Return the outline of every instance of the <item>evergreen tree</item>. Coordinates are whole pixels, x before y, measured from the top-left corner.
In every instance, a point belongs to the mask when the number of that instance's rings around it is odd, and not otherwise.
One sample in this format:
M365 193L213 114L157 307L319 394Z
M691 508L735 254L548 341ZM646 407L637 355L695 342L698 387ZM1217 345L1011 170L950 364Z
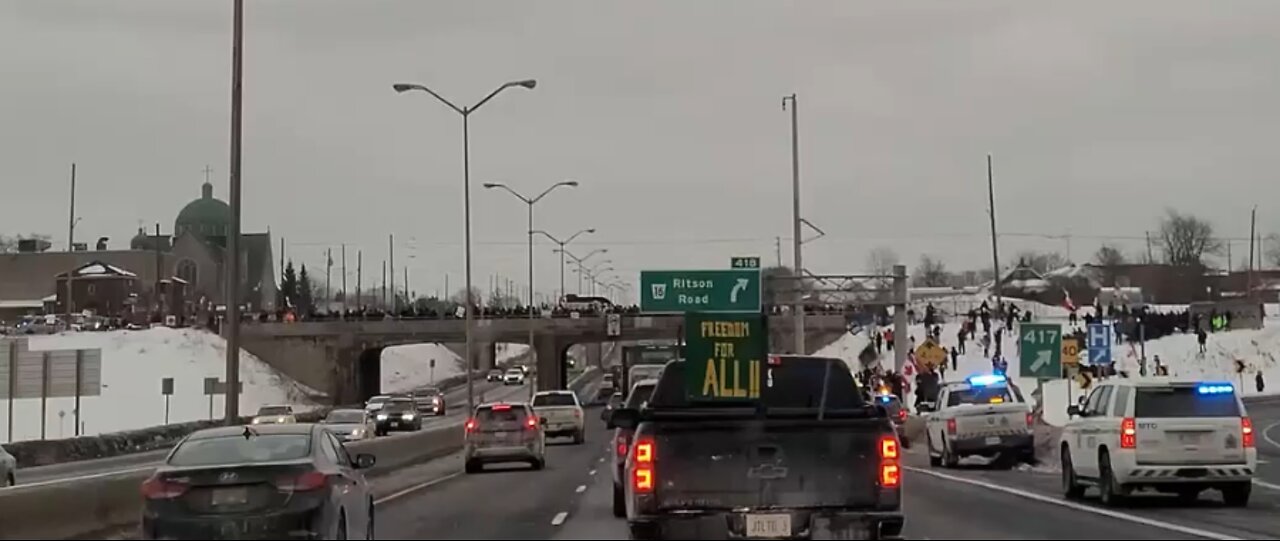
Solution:
M281 281L280 292L281 300L279 307L293 306L295 308L299 306L299 280L291 259L287 264Z
M313 293L312 284L304 263L298 276L297 290L297 299L296 303L301 311L306 312L311 311L314 307Z

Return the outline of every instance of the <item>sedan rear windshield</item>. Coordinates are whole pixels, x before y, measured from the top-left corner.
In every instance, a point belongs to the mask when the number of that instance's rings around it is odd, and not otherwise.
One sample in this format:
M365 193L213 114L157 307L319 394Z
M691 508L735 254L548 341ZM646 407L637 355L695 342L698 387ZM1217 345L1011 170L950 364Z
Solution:
M566 393L553 393L549 394L540 394L535 396L532 404L534 407L547 406L573 406L577 405L573 395Z
M1206 417L1237 417L1241 416L1236 396L1231 393L1200 395L1194 387L1174 387L1172 388L1138 388L1135 400L1135 418L1183 418Z
M247 437L238 434L233 436L193 439L188 440L177 447L168 461L169 466L198 466L232 464L245 464L302 459L311 455L310 434L270 434Z

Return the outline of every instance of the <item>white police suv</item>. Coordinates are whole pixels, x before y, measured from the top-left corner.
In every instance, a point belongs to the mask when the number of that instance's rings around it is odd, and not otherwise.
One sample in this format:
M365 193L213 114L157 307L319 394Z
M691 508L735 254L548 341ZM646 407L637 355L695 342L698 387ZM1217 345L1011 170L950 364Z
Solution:
M1196 500L1205 489L1219 490L1227 506L1246 506L1250 497L1253 477L1257 463L1253 425L1232 383L1191 381L1162 377L1134 379L1113 379L1097 384L1081 405L1069 407L1071 419L1064 428L1060 442L1063 490L1068 498L1081 498L1087 486L1097 486L1104 504L1115 505L1137 490L1144 488L1177 495L1184 500Z

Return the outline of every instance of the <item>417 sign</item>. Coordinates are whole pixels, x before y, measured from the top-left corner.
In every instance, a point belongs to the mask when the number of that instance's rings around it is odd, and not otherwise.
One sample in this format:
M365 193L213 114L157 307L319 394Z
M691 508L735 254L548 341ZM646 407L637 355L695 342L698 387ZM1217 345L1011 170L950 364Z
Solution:
M1019 342L1020 377L1033 378L1044 380L1060 378L1062 373L1062 339L1061 326L1056 324L1042 324L1022 323L1019 330L1020 336Z

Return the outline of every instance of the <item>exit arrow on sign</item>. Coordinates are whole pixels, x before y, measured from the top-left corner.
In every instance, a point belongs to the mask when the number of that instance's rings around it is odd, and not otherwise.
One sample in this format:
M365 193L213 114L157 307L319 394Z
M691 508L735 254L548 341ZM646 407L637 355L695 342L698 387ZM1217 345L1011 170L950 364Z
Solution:
M1050 351L1039 351L1036 360L1031 364L1030 368L1033 373L1039 373L1050 364L1052 352Z
M730 302L734 303L738 302L738 297L739 293L746 290L749 286L751 280L744 278L738 278L730 293Z

